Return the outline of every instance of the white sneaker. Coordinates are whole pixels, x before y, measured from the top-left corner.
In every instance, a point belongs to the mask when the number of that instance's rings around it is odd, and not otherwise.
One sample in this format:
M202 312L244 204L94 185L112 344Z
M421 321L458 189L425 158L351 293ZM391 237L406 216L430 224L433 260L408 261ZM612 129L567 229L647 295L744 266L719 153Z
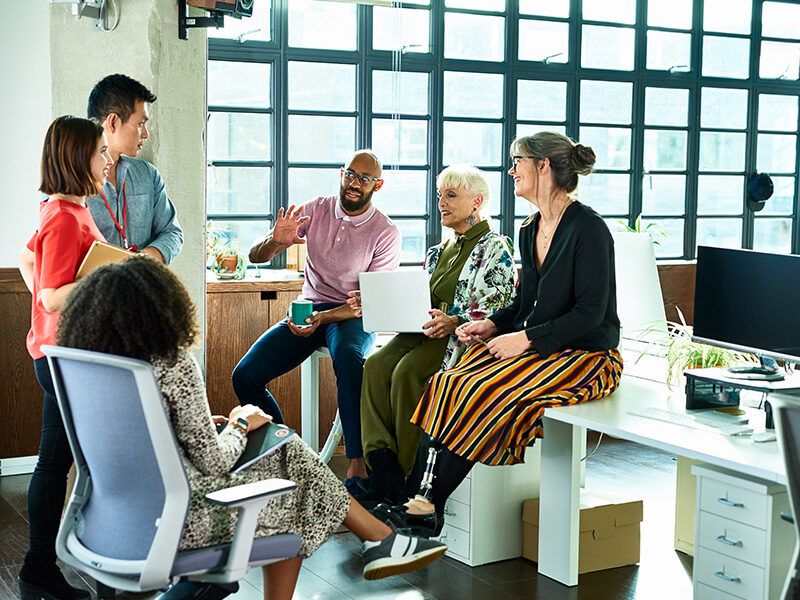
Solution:
M393 531L388 537L380 541L365 541L362 546L362 555L364 562L363 577L368 580L374 580L412 571L420 568L429 564L441 556L447 550L447 546L439 541L403 535Z

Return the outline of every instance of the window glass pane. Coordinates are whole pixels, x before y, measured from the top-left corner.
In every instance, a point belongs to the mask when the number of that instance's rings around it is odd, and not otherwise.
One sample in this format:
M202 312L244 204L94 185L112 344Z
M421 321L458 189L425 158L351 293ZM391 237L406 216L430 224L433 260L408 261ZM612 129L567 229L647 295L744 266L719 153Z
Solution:
M376 6L373 10L373 35L372 44L374 49L383 50L402 50L406 52L421 52L426 53L430 51L429 37L430 23L430 11Z
M517 125L516 134L517 137L522 136L532 135L541 131L554 131L566 135L566 130L565 126L548 124L539 124L521 123Z
M762 6L762 36L767 37L773 37L793 39L800 39L800 5L781 2L764 2Z
M700 132L700 169L712 171L742 171L744 167L745 147L745 133L728 133Z
M681 170L686 169L686 154L687 132L670 130L646 130L644 137L644 170L656 170L660 169Z
M426 211L426 202L428 185L427 171L384 169L382 175L385 182L381 188L373 197L373 201L380 211L387 215L424 215Z
M271 81L270 76L271 65L267 63L251 63L209 60L208 65L208 105L267 108L271 105L270 100Z
M752 0L704 0L703 30L710 31L744 34L750 34Z
M421 264L424 260L427 247L425 232L426 232L426 221L422 220L394 220L395 223L400 231L402 238L401 252L400 259L402 263L412 262Z
M587 204L602 215L624 215L628 213L629 174L614 174L594 173L588 177L580 179L578 189L578 197L581 202Z
M513 240L514 246L514 253L515 261L521 261L520 248L519 242L521 226L527 219L527 217L523 219L515 219Z
M224 27L219 29L213 28L207 28L209 38L218 38L235 39L239 41L266 41L270 40L271 22L271 2L261 2L254 3L252 17L239 19L225 16L224 21Z
M688 107L689 91L685 89L659 88L648 87L645 91L645 125L684 126L688 124Z
M207 213L212 214L226 213L237 214L266 214L270 212L270 186L271 168L243 167L229 167L209 166L207 170Z
M609 123L618 124L629 124L631 120L631 110L632 84L628 82L610 82L585 80L581 82L580 99L580 121L585 122Z
M520 217L526 218L534 213L536 209L533 205L524 198L515 196L515 215ZM515 241L519 238L515 237Z
M294 47L314 48L340 50L357 50L357 42L356 5L316 0L292 0L289 4L288 25L288 45ZM335 31L335 35L330 34Z
M427 121L412 120L373 119L373 140L372 147L384 164L427 164Z
M343 162L354 151L355 131L355 117L343 117L296 115L289 115L288 122L289 139L288 144L289 161L316 162Z
M302 205L320 196L338 195L340 186L340 168L304 168L290 167L288 171L288 204Z
M647 5L648 12L647 19L647 25L655 27L662 27L689 30L692 25L692 0L648 0Z
M490 118L503 116L503 84L504 78L502 74L492 74L457 72L444 72L444 105L443 110L444 116L475 117L483 117Z
M635 31L631 28L607 27L588 25L583 25L582 32L581 65L587 68L597 68L629 71L633 69Z
M518 80L517 115L519 119L562 121L566 121L566 100L567 86L566 82L552 81L540 81Z
M747 114L748 90L713 88L703 88L701 92L701 113L700 126L706 128L718 128L745 129L747 124Z
M684 235L684 221L681 219L660 219L656 221L666 233L667 238L658 237L659 244L654 244L654 249L656 258L671 258L682 257L684 253L683 247ZM654 221L643 219L643 227Z
M455 13L445 13L445 36L444 53L446 58L500 61L504 60L505 35L505 19L501 17Z
M271 230L271 221L265 220L245 220L241 221L233 220L213 220L212 225L215 230L219 232L217 246L220 248L226 244L230 243L238 247L240 253L246 255L249 247L256 239L263 236ZM245 265L250 264L245 258Z
M547 63L567 63L569 58L568 23L522 19L519 23L519 60L545 61Z
M644 215L682 215L685 211L685 187L686 177L682 175L663 175L645 174L642 181L643 202L642 209Z
M691 34L648 30L647 37L646 69L655 70L664 70L676 72L685 72L691 70Z
M758 128L762 130L797 131L798 127L798 96L759 94L758 123Z
M731 38L712 36L703 36L703 63L702 72L703 76L727 77L741 79L746 79L749 75L749 49L750 43L749 39Z
M583 0L583 20L590 20L611 22L631 24L635 24L636 0L616 0L612 3L607 0Z
M754 232L753 249L763 251L779 253L791 253L791 239L792 223L790 219L770 219L756 218L754 222Z
M794 177L772 177L774 188L773 195L766 203L763 209L758 213L759 215L776 214L791 214L793 210L795 185L795 181Z
M759 72L760 78L765 78L797 80L800 67L800 44L770 41L762 41L761 46Z
M445 5L450 8L456 8L503 12L506 8L506 4L505 0L446 0Z
M631 139L631 131L626 128L614 128L580 127L579 139L581 144L592 147L596 155L595 169L628 169L630 165Z
M355 94L356 66L348 64L301 62L288 62L288 101L289 109L300 110L314 110L355 111Z
M509 176L503 172L491 171L483 171L485 179L489 188L489 198L483 209L482 213L484 217L496 215L499 215L501 211L501 179Z
M271 114L257 114L210 112L207 126L208 136L208 159L213 160L269 160L271 156L270 138L271 122Z
M722 176L700 175L698 179L698 192L697 196L698 214L710 215L715 214L741 214L743 209L744 193L744 178L740 176Z
M502 125L498 123L485 123L451 122L445 121L444 128L443 161L445 165L457 163L465 163L478 166L483 165L500 165L504 152L502 145Z
M373 74L373 112L386 113L413 114L429 114L428 85L429 74L420 72L402 72L380 71L375 70Z
M567 18L569 15L569 10L570 0L551 0L547 2L540 0L519 0L519 12L522 16L523 14Z
M795 152L797 141L797 137L793 135L765 134L759 134L757 138L757 170L775 173L793 173L795 170Z
M697 245L706 245L730 248L742 248L742 223L741 219L697 219Z

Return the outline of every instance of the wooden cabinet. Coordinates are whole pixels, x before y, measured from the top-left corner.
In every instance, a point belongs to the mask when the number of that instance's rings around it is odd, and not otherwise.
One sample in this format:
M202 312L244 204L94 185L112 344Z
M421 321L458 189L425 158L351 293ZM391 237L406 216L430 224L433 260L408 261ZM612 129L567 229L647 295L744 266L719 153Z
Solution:
M251 274L243 281L207 281L206 328L206 377L209 400L213 414L227 414L238 402L232 386L231 375L234 368L251 346L269 327L285 318L290 304L301 293L303 278L286 271L261 271L262 277L256 280ZM301 433L300 404L300 371L299 367L270 382L267 386L279 405L287 424ZM336 385L329 357L320 360L320 445L326 439L336 412Z

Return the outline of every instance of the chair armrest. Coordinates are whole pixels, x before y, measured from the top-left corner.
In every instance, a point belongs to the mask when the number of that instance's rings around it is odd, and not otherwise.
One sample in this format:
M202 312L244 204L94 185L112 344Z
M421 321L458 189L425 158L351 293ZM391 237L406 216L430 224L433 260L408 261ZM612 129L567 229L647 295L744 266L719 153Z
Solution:
M223 506L235 507L255 501L266 500L289 492L297 488L295 483L284 479L275 478L226 488L208 494L204 497L208 502Z

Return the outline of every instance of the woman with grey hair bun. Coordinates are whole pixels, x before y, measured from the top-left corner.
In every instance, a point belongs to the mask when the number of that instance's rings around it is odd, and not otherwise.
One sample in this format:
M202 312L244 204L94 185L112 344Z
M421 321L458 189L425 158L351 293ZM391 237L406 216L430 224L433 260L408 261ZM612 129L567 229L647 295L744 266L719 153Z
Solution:
M372 470L366 493L357 497L368 507L385 500L395 503L405 500L406 477L412 472L422 431L409 420L431 375L441 368L448 368L456 363L465 347L455 334L458 325L488 317L510 301L514 289L516 274L511 245L506 238L490 230L489 223L481 217L481 210L488 200L489 190L482 172L474 167L465 165L451 165L437 177L438 203L442 226L454 231L455 237L428 249L424 265L430 275L431 306L438 307L430 311L431 320L424 324L422 333L401 333L368 358L364 366L361 399L362 440L365 457ZM417 481L410 477L408 485L415 489ZM349 303L358 304L354 297Z
M519 288L511 304L484 319L471 321L458 329L458 340L471 345L455 368L433 375L411 420L442 446L433 469L433 488L405 505L376 508L374 515L424 536L437 534L442 527L445 502L478 461L490 466L521 463L527 448L543 435L542 419L545 408L591 401L608 395L617 388L623 367L617 347L620 333L616 307L613 241L604 220L593 210L575 199L579 175L590 174L596 158L593 150L555 132L542 132L516 139L511 146L511 168L515 194L528 200L539 211L523 223L519 236L522 265Z

